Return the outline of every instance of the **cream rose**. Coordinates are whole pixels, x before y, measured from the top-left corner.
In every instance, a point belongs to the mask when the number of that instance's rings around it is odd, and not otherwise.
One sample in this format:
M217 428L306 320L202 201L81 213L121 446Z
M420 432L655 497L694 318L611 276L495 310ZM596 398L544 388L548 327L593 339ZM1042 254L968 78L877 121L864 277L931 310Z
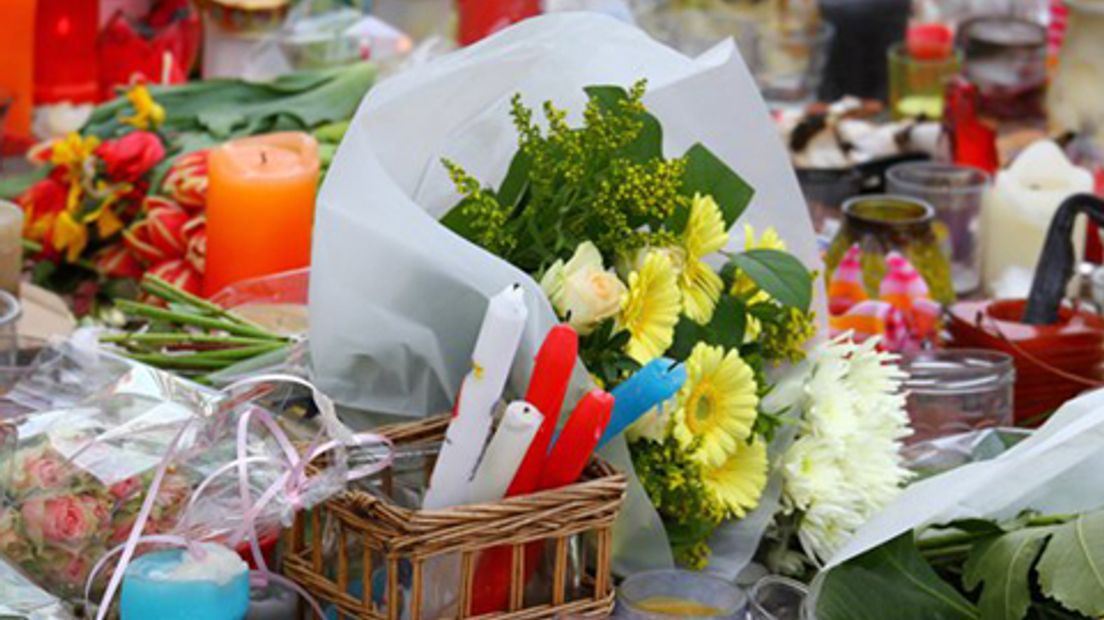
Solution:
M559 315L566 318L571 326L583 335L590 333L604 320L613 316L619 311L621 300L627 289L614 272L605 269L600 252L592 242L585 242L579 245L571 259L566 263L557 260L548 270L541 281L541 285Z

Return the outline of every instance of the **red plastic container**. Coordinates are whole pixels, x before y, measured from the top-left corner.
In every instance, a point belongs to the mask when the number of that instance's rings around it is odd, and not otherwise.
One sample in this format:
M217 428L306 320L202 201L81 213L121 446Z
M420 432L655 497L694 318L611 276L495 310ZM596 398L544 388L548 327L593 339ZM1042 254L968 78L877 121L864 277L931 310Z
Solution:
M957 303L949 311L950 346L954 348L980 348L1001 350L1013 356L1016 368L1016 380L1014 392L1016 425L1038 425L1050 413L1081 392L1104 385L1104 319L1097 315L1064 307L1059 308L1059 321L1052 325L1030 325L1020 322L1027 300L966 301Z

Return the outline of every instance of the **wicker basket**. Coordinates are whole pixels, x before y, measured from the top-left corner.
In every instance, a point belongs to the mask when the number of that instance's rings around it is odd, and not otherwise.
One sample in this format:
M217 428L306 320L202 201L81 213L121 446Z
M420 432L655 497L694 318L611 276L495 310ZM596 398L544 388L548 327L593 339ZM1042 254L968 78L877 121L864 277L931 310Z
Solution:
M459 565L459 617L471 617L473 583L480 552L507 545L512 551L512 569L508 609L494 618L607 617L612 610L614 599L611 575L612 526L625 494L626 478L600 459L593 459L579 482L563 488L500 501L427 512L405 509L384 496L391 495L392 471L386 471L378 482L385 491L379 494L353 489L299 516L288 534L283 571L321 601L334 605L340 618L412 620L428 617L422 594L427 585L425 566L449 557ZM526 605L524 558L527 543L545 544L551 589L542 601ZM442 439L448 423L447 417L380 429L402 450ZM582 578L569 568L568 546L585 535L589 552ZM432 458L417 473L421 485L429 478ZM372 568L350 569L355 565Z

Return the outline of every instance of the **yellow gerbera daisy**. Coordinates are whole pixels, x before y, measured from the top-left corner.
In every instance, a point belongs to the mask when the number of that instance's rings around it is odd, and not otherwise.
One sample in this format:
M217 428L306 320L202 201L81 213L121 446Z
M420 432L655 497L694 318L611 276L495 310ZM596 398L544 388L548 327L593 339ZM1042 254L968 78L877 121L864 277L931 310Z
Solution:
M694 321L703 324L708 323L723 289L723 283L719 275L701 259L724 248L729 240L720 208L711 196L696 194L691 205L688 221L682 236L682 243L686 256L685 266L679 275L679 286L683 300L683 312Z
M687 380L678 396L680 409L676 416L675 435L684 446L696 440L700 442L693 457L711 467L720 467L750 435L757 414L758 396L753 371L740 357L737 350L726 351L721 347L698 342L686 362Z
M618 327L630 332L630 340L626 348L627 354L642 365L663 354L671 345L680 309L680 298L674 269L669 258L661 252L649 252L640 269L630 274L628 280L628 290L621 302L621 311L617 319Z
M766 445L757 439L750 444L741 441L732 455L719 466L706 469L703 473L703 481L707 491L716 503L722 505L732 518L741 518L757 506L767 482L768 464Z

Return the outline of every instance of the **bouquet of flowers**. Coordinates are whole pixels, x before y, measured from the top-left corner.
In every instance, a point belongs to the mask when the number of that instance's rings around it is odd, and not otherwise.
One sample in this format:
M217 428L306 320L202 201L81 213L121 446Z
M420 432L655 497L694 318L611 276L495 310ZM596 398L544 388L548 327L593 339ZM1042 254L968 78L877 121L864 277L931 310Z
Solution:
M566 112L546 101L543 111L548 130L543 131L517 95L510 111L519 135L519 149L498 189L483 186L456 162L444 161L463 199L440 220L455 232L512 262L538 280L560 319L571 324L581 335L580 356L597 384L612 388L652 360L663 356L687 365L688 379L672 405L637 423L630 433L633 463L649 496L661 514L677 557L690 566L703 567L708 557L707 538L722 521L741 517L756 506L767 479L766 447L779 418L760 407L760 400L771 388L765 371L773 365L802 359L805 341L815 332L810 309L812 277L772 228L759 237L748 227L743 252L727 252L730 229L749 203L753 189L704 146L695 145L679 158L663 156L660 123L643 106L644 81L627 90L612 86L588 87L582 127L569 127Z

